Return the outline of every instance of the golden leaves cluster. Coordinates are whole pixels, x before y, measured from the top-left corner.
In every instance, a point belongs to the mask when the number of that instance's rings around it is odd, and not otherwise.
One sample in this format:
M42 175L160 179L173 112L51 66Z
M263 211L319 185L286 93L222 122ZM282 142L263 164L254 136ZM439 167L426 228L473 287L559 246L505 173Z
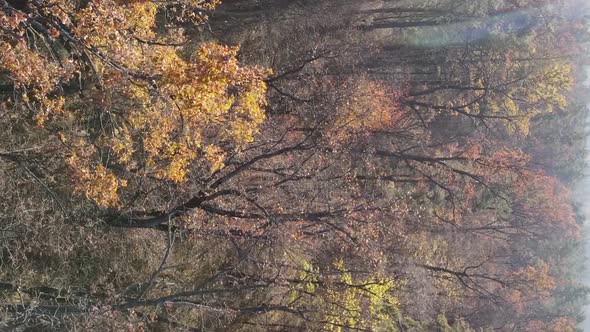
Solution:
M0 79L10 81L18 93L15 103L21 106L19 116L31 116L38 126L54 132L69 149L63 160L71 169L76 190L103 207L119 205L119 193L131 178L140 176L175 182L186 182L192 169L207 169L212 172L223 168L226 154L240 149L253 140L261 124L265 121L266 87L264 80L270 73L266 68L241 65L238 60L239 47L222 46L214 42L204 42L198 45L188 44L181 27L162 27L157 17L162 13L159 4L149 1L120 2L112 0L90 1L84 8L69 0L58 0L54 5L39 8L40 14L51 18L43 29L32 30L26 15L14 10L14 17L0 19L4 33L0 41L3 51L0 55ZM185 0L175 4L184 14L183 23L194 13L193 24L201 24L206 17L204 13L194 12L193 8L211 9L220 1L200 0ZM27 39L31 33L39 34L39 40Z
M115 158L110 161L128 171L140 167L143 173L164 180L186 182L191 168L206 165L212 172L224 168L225 153L239 149L253 140L258 128L265 121L266 86L263 80L269 71L261 68L240 66L237 60L238 47L228 47L211 42L202 44L195 53L185 60L175 49L167 47L155 47L146 58L152 68L159 68L157 88L150 84L131 84L112 98L123 98L120 104L128 107L124 112L116 115L119 119L111 134L103 133L102 148L113 152ZM91 188L97 182L81 177L83 186L88 197L103 205L113 205L117 200L100 200ZM87 159L90 164L96 157Z
M269 71L256 67L242 67L238 64L237 57L238 48L219 45L215 43L204 43L187 62L176 53L163 47L154 52L152 61L160 65L162 78L159 83L159 93L155 95L151 94L149 85L132 87L130 96L138 107L129 112L130 126L124 129L132 132L131 137L140 137L130 145L142 149L145 153L146 166L158 177L179 182L185 181L189 166L197 157L200 150L213 170L222 169L225 150L239 149L253 140L258 128L266 118L264 110L266 86L263 80ZM121 141L118 146L126 145Z
M333 271L327 275L323 275L320 268L313 265L304 259L298 276L298 283L294 284L290 296L290 303L294 306L301 304L305 305L311 303L317 307L313 314L317 316L317 321L322 323L322 330L328 331L339 332L349 329L378 329L392 319L392 313L399 307L400 303L396 295L399 290L405 285L405 280L395 280L376 272L368 275L361 275L352 272L343 259L337 259L333 261ZM312 296L307 300L305 296Z

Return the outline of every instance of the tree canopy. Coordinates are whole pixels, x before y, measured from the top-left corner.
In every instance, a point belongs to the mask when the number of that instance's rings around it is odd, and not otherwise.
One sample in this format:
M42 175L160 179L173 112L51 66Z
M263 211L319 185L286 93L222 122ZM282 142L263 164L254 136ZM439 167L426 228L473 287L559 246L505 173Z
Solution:
M583 264L583 215L571 191L585 168L586 112L584 65L588 34L584 5L575 1L378 1L194 0L166 1L54 0L0 0L0 279L0 330L198 331L578 331L588 291L578 280Z

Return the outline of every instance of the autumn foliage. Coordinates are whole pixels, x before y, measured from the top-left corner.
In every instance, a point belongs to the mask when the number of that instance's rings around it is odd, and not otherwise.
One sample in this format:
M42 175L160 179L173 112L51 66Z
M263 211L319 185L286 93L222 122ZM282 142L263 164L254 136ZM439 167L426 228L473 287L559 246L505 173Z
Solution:
M74 0L36 1L0 0L0 221L0 329L64 330L347 331L577 331L588 289L579 283L584 216L572 190L584 167L586 104L578 95L584 90L583 56L571 56L585 47L586 29L567 24L578 9L564 2L530 1L479 1L385 2L375 9L369 1L348 1L205 0L149 1Z
M214 171L223 167L226 153L239 150L252 141L265 117L266 87L263 79L271 72L259 67L240 66L237 59L238 48L207 42L182 52L181 48L163 44L183 42L186 38L179 34L153 45L149 41L158 39L156 17L159 6L150 2L134 2L123 5L113 1L90 2L82 9L67 1L53 6L60 8L56 17L53 10L36 8L40 17L50 16L52 20L33 21L49 30L49 34L41 36L45 42L41 48L31 48L26 39L28 24L26 13L15 9L7 11L6 26L14 37L2 42L2 64L18 92L12 102L23 106L22 112L30 112L37 125L54 132L69 149L66 160L76 181L74 189L102 206L119 205L119 192L126 187L130 178L140 176L152 176L177 182L185 182L188 170L196 164ZM207 3L211 9L215 3Z

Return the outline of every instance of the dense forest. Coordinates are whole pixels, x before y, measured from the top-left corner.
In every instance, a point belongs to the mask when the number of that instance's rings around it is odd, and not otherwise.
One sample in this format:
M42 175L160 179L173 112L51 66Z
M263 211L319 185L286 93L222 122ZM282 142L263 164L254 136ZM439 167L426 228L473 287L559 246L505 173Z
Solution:
M590 37L585 0L224 0L0 0L0 331L322 331L473 332L478 331L579 332L589 289L579 282L584 264L582 207L576 203L571 189L584 175L588 90L585 86Z

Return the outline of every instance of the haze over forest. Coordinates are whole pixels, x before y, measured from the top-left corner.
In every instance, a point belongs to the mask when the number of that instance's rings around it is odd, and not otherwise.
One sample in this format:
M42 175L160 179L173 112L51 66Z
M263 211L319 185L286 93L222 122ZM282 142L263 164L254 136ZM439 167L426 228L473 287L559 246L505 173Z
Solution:
M0 331L228 331L559 332L590 331L589 281L585 258L590 256L586 219L590 216L588 167L589 41L588 3L582 0L157 0L0 0Z

